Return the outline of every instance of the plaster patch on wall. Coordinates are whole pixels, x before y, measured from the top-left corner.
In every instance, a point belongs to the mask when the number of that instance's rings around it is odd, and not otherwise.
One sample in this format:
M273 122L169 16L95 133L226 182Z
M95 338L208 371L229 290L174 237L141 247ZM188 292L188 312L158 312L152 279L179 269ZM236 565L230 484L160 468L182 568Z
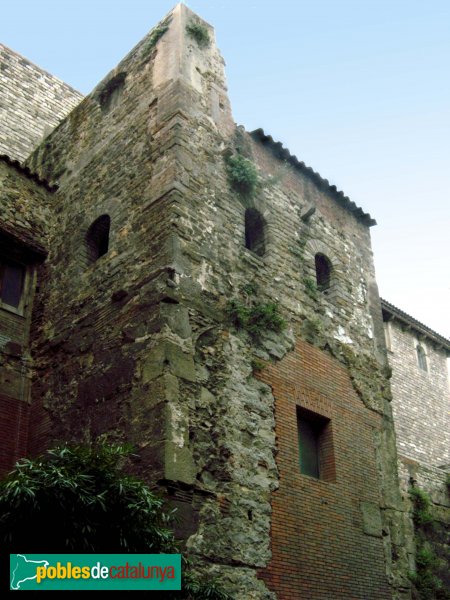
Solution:
M347 335L343 326L339 325L333 337L338 341L344 344L353 344L353 340Z

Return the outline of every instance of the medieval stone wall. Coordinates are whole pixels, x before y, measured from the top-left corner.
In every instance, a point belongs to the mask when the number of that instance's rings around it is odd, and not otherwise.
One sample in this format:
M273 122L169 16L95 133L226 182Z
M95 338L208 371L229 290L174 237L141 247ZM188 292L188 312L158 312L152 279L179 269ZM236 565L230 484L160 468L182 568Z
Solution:
M49 256L38 272L39 289L35 301L32 330L35 377L33 382L29 450L34 453L59 440L89 441L101 435L134 443L141 456L134 469L168 493L181 512L186 546L200 569L217 575L235 598L281 599L310 594L310 598L409 598L402 527L404 516L398 487L395 444L380 309L366 217L338 202L336 191L306 170L277 155L272 144L233 127L221 58L214 44L214 31L180 4L97 87L36 150L26 163L41 176L60 185L51 200L54 219L48 238ZM299 473L295 415L298 406L332 422L333 437L328 437L329 482ZM288 325L284 332L262 331L256 337L235 328L228 318L229 299L248 305L275 303ZM230 183L226 159L240 151L257 167L258 181L255 195L239 194ZM260 257L245 245L245 211L251 207L264 218L265 253ZM108 251L92 261L86 239L93 223L107 214L111 220ZM330 287L322 291L316 286L315 254L326 255L332 265ZM206 28L210 43L201 43L185 29L193 21ZM317 567L304 549L316 551ZM325 555L320 543L326 540L330 555ZM302 540L303 550L292 537L293 531ZM285 577L284 564L289 565L289 583Z
M43 70L7 47L0 43L0 127L1 131L0 144L0 154L6 154L12 158L23 161L31 152L83 98L81 94L57 78Z
M246 298L242 291L249 284L258 289L260 299L278 302L289 321L291 333L326 351L317 354L321 368L308 370L309 385L336 390L327 394L328 403L338 412L343 390L337 390L336 372L330 368L327 352L331 352L343 365L358 397L361 412L373 427L373 437L369 434L369 461L372 471L367 470L363 487L358 488L353 509L358 512L358 519L329 525L327 549L336 560L343 561L346 535L359 540L366 553L374 552L375 561L346 567L346 583L311 568L306 578L297 545L314 547L322 525L308 515L319 511L317 492L323 485L299 474L296 441L295 406L303 404L293 391L293 381L301 378L296 361L287 363L288 367L277 366L277 359L282 359L289 347L289 340L272 334L260 346L244 336L245 344L236 344L233 332L228 345L232 358L210 339L208 343L212 373L207 368L205 386L221 408L217 422L216 443L230 454L226 472L233 482L217 487L228 502L233 515L240 515L240 520L226 521L226 530L219 520L207 527L200 525L199 533L190 539L191 548L213 548L214 557L230 554L234 537L240 539L239 552L230 556L257 566L265 561L266 538L262 529L259 534L260 554L249 559L254 546L254 527L245 514L242 489L246 490L245 500L251 508L252 520L268 513L266 490L280 488L272 500L271 561L266 581L281 599L309 592L311 598L348 597L349 589L354 597L368 598L358 582L371 580L380 597L390 597L385 571L387 561L390 583L394 583L408 596L405 574L406 556L402 550L403 518L397 484L394 434L383 362L376 362L382 343L375 337L370 305L376 303L368 230L335 203L331 194L318 189L310 179L275 157L269 149L238 133L236 145L245 149L260 168L260 188L255 199L243 198L230 189L223 164L216 161L214 182L208 177L214 158L206 151L202 157L204 172L198 187L204 193L192 195L180 218L181 254L190 258L188 275L200 285L204 298L223 306L228 298ZM245 209L249 206L257 208L267 221L267 251L261 258L244 247ZM275 418L278 443L270 434L270 413L261 415L253 406L266 406L268 390L258 387L251 376L252 360L276 360L263 379L275 397ZM333 262L335 279L327 293L313 292L305 281L315 278L314 255L323 251ZM383 541L378 528L378 541L363 532L362 506L373 507L368 497L375 501L379 525L383 524L387 553L383 559ZM282 474L279 482L270 454L254 451L259 436L277 457L276 464ZM225 373L230 373L233 385L216 382L217 356ZM309 492L308 501L297 511L288 509L296 495L305 498ZM335 498L347 495L345 479L338 475ZM303 224L301 217L313 204L317 212L308 224ZM201 431L201 413L195 413L193 431ZM191 135L195 139L206 127L193 126ZM296 532L299 540L291 551L292 532ZM210 143L196 142L196 148L208 148ZM313 411L323 415L320 405L313 405ZM304 587L310 576L314 590ZM290 415L283 409L283 402L290 404ZM201 474L205 481L212 480L211 473ZM339 435L346 436L345 427L338 427ZM239 538L235 525L246 534ZM247 407L246 396L253 399L251 407ZM186 160L186 180L191 174ZM192 318L205 325L194 312ZM190 304L199 304L191 294ZM354 470L349 476L355 486ZM404 577L398 577L399 564ZM392 544L399 550L392 553ZM228 541L224 548L220 540ZM379 573L374 577L371 568Z

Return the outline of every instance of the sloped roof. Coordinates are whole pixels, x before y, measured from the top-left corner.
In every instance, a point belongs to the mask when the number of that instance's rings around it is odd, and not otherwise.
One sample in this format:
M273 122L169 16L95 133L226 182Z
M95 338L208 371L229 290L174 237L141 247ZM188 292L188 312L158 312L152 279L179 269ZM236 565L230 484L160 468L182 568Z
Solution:
M291 154L289 150L283 147L282 143L274 141L270 135L266 135L263 129L260 128L249 133L253 138L270 147L275 156L286 161L312 180L319 188L327 190L332 196L338 204L350 212L360 221L364 224L369 227L376 225L376 220L371 217L370 214L366 213L333 185L310 167L306 166L304 162L298 160L296 156Z
M39 185L43 186L47 191L54 192L58 189L58 186L54 184L50 184L47 180L40 178L37 174L32 172L28 167L24 166L17 160L12 159L8 155L2 154L4 155L0 155L0 161L5 163L11 166L26 177Z
M400 309L381 298L381 303L383 314L383 319L386 321L393 319L397 320L414 330L419 336L424 336L438 347L444 349L449 356L450 354L450 341Z

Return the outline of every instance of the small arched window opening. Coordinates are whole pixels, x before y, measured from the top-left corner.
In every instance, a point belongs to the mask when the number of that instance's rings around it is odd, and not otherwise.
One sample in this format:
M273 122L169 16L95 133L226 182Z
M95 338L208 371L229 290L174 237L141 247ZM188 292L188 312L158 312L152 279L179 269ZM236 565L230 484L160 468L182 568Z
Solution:
M330 260L323 254L319 253L315 255L315 259L316 279L317 287L320 291L324 291L329 289L331 281L331 276L332 266Z
M426 355L424 349L420 344L416 348L418 364L420 369L421 369L427 372L428 370L427 366Z
M257 209L250 208L245 211L245 247L259 256L263 256L265 253L265 247L266 243L265 238L265 232L266 224L264 219Z
M109 248L110 217L107 215L103 215L96 219L87 232L86 238L87 254L89 264L93 263L99 258L107 253Z

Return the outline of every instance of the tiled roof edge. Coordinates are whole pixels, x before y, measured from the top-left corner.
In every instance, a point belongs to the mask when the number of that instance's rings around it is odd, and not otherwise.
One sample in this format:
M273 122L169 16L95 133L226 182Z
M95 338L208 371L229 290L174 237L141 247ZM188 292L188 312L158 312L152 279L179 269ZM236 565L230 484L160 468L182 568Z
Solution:
M403 311L385 300L381 298L381 304L382 310L409 326L420 334L425 336L433 342L444 349L450 355L450 341Z
M29 179L42 186L49 191L53 193L58 190L58 186L55 184L51 184L46 180L40 178L37 174L32 172L28 167L24 166L17 160L13 159L7 155L3 154L0 157L0 161L4 162L14 168L19 172L24 175Z
M283 147L282 143L274 141L270 135L266 135L263 129L259 128L249 133L255 139L270 147L274 154L279 158L286 161L311 179L319 188L328 190L340 206L351 212L357 219L369 227L376 225L376 220L371 217L370 214L366 213L352 201L327 180L322 177L310 167L306 166L304 162L298 160L296 156L291 154L289 150Z

